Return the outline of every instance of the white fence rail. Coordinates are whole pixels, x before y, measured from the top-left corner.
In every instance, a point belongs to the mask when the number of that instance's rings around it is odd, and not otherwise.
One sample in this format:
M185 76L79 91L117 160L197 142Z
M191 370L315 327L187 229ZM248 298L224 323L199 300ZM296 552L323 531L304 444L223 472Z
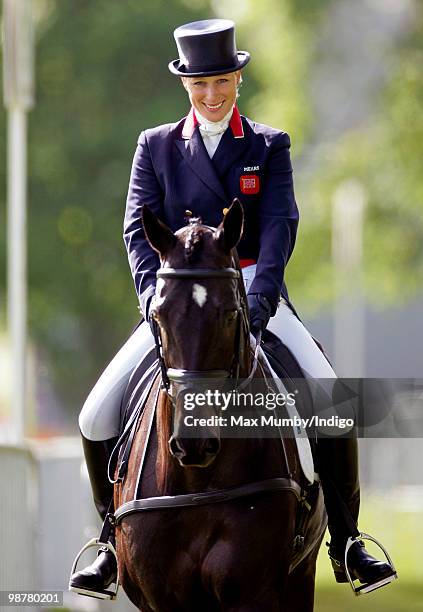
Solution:
M109 609L115 612L135 612L135 608L129 601L121 588L116 602L104 602L68 592L69 574L74 558L84 542L99 533L100 521L94 509L79 438L57 438L52 440L30 443L29 448L24 450L10 446L0 446L0 590L58 590L64 592L64 610L95 612ZM83 564L93 560L96 554L94 550L92 555L80 560ZM26 612L29 608L22 608L22 612Z
M0 445L0 590L27 590L38 589L39 579L37 559L37 549L38 541L36 528L37 524L38 493L37 466L30 450ZM13 609L19 611L20 606Z

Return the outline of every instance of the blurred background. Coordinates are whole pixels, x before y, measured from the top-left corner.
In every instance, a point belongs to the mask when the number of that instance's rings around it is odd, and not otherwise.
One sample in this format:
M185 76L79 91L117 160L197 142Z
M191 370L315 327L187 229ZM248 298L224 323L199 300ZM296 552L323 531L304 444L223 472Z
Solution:
M188 112L188 100L179 80L168 72L167 63L177 55L172 33L179 24L217 16L236 21L238 48L250 51L253 59L244 71L239 104L241 113L291 134L295 186L301 217L296 249L285 274L292 301L312 333L322 341L339 375L417 379L423 375L423 0L241 0L71 0L24 0L33 24L33 98L24 106L27 119L27 234L11 234L8 206L7 150L14 104L3 90L6 105L0 109L0 544L0 589L32 588L66 590L72 560L84 541L98 530L78 439L77 417L85 398L101 372L127 338L138 319L137 301L122 239L122 226L130 167L138 135L145 128L178 120ZM394 558L402 580L357 600L347 586L336 585L323 549L319 561L316 602L317 612L361 610L406 612L423 609L423 567L420 560L423 512L422 439L361 439L363 502L361 528L381 539ZM7 326L16 314L10 304L11 245L27 244L27 386L20 384ZM65 605L72 610L104 610L111 605L65 593ZM121 592L115 610L133 609ZM24 418L20 417L15 395L23 393Z

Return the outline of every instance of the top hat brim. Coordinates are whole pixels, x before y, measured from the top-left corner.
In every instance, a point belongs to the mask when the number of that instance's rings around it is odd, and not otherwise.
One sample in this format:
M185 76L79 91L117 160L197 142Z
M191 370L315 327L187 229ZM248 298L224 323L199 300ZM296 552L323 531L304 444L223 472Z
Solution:
M209 69L205 69L193 71L188 68L178 59L171 61L168 65L170 72L178 76L195 77L215 76L216 75L230 73L242 68L250 61L250 54L246 51L237 51L237 61L236 65L229 67Z

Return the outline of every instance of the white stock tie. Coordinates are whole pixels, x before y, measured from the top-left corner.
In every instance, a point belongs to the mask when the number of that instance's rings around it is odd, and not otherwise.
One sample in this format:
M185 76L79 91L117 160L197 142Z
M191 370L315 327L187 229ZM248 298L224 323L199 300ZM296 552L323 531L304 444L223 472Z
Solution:
M198 122L200 131L203 136L214 136L223 133L227 128L229 124L231 117L233 113L233 107L220 121L212 122L203 117L196 109L195 114Z
M199 123L199 129L203 139L203 141L210 157L212 157L217 148L221 138L228 126L233 113L233 107L220 121L214 122L209 121L205 118L196 110L195 111L196 118Z

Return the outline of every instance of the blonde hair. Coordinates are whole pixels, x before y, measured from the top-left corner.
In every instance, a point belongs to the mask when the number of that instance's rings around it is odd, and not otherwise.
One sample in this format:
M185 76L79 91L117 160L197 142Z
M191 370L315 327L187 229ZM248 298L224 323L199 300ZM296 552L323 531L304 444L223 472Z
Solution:
M236 98L238 99L240 95L239 90L241 88L243 81L242 75L240 72L239 79L236 89Z

